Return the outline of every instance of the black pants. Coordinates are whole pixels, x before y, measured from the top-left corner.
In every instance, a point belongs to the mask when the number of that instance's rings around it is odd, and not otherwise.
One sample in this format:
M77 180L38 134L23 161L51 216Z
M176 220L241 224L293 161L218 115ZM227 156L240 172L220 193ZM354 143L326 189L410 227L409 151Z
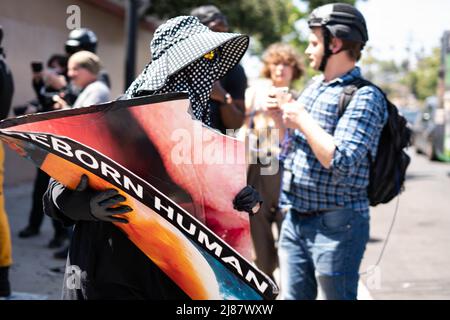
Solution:
M63 286L62 299L67 300L135 300L139 299L152 300L189 300L190 298L154 263L139 249L132 243L124 232L110 222L94 221L78 221L74 230L69 252Z
M278 203L280 191L281 175L281 168L276 174L270 175L261 175L261 169L267 166L259 164L250 164L248 171L247 182L258 190L262 197L263 201L261 208L258 214L250 217L251 234L255 250L256 256L255 262L259 269L272 278L274 270L278 267L278 260L276 240L272 231L272 224L275 223L279 235L283 217L278 207Z
M44 216L42 197L47 189L50 177L42 170L38 169L36 177L34 182L34 186L32 202L32 206L29 218L29 222L28 226L36 230L39 230L42 224ZM55 237L62 236L67 234L67 230L60 221L53 219L52 218L52 222L55 233Z

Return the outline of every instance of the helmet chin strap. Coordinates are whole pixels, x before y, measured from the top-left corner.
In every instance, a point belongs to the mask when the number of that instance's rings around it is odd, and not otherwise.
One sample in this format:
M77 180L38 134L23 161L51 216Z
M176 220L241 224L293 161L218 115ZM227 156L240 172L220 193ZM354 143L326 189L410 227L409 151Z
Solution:
M324 55L323 55L319 69L322 72L324 72L329 59L331 55L337 54L344 50L343 48L339 49L338 51L333 53L331 49L330 50L331 38L331 34L329 30L325 27L322 27L323 32L322 32L324 40Z
M322 27L322 33L324 41L324 54L321 61L319 68L320 71L324 72L329 58L332 54L332 51L330 50L331 36L330 32L329 31L326 27Z

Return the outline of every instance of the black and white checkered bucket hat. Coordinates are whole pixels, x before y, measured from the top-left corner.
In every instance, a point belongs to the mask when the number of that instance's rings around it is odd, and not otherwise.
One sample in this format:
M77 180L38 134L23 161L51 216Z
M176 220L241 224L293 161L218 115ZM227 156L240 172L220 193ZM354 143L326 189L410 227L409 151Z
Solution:
M200 23L197 17L189 16L180 16L171 19L162 25L155 31L153 40L151 42L150 47L152 54L152 61L146 66L144 70L136 79L130 87L134 92L145 91L154 91L160 89L166 82L169 76L179 71L188 65L219 47L221 48L218 72L215 76L215 80L222 78L232 67L238 63L248 48L249 40L248 36L235 33L220 33L211 31L209 28Z

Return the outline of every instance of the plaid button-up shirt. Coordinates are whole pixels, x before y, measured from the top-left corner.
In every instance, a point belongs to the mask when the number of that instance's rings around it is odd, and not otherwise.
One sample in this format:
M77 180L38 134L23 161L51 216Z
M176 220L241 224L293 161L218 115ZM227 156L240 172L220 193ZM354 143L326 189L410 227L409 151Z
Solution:
M361 77L360 69L356 67L348 73L327 83L323 82L323 76L317 77L310 86L306 88L298 100L324 130L333 136L336 147L330 169L323 167L315 156L304 135L297 130L290 130L283 143L283 151L280 157L284 167L282 190L280 198L280 207L285 208L292 208L301 212L342 208L351 208L365 216L369 215L369 205L367 193L367 188L369 180L369 161L368 152L375 160L380 134L388 116L385 99L379 90L370 86L363 87L356 92L343 115L339 119L338 110L338 104L343 88L355 78Z

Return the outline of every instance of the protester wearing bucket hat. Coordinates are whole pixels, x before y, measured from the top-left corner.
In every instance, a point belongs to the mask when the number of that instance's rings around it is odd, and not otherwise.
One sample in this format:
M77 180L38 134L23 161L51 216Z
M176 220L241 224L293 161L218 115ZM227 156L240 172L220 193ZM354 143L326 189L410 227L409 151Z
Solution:
M245 92L247 88L247 78L243 67L238 63L222 78L214 83L211 93L210 98L211 126L215 129L219 130L224 134L233 134L232 131L227 132L228 129L238 129L243 125L245 118ZM211 30L215 32L229 32L229 26L225 16L215 5L205 5L194 8L191 12L191 15L199 18L200 22L206 26Z
M207 125L211 125L210 110L208 102L213 83L221 78L233 67L238 63L247 49L249 41L248 36L232 33L214 32L202 24L196 17L188 16L181 16L169 20L157 29L150 46L152 54L152 60L128 89L126 93L128 97L134 97L144 95L178 91L188 91L194 115ZM204 58L205 54L213 52L211 59Z
M126 200L110 190L94 194L87 187L87 177L83 177L76 190L69 190L56 181L52 181L43 199L46 213L68 224L76 224L66 268L66 275L63 286L63 299L188 299L187 295L132 243L122 231L109 222L128 222L121 215L132 210L127 206L119 204ZM194 116L205 124L209 123L208 99L213 83L221 77L240 60L248 45L248 37L240 34L212 32L195 17L183 16L168 20L155 31L154 38L151 43L152 61L131 85L125 94L126 98L170 92L187 91L191 103ZM253 187L247 186L235 197L233 203L236 210L254 213L258 210L261 202L259 195ZM78 285L74 286L71 281L75 275ZM111 215L110 207L114 207L114 216Z
M169 20L155 31L154 37L151 43L152 60L134 82L129 87L126 93L128 98L144 95L171 92L187 91L194 116L205 124L210 126L210 116L209 99L213 83L221 78L238 63L247 49L249 41L248 36L234 33L214 32L199 22L198 18L191 16L181 16ZM257 212L262 201L257 191L252 186L246 186L234 199L234 205L235 209L248 212L252 214Z

